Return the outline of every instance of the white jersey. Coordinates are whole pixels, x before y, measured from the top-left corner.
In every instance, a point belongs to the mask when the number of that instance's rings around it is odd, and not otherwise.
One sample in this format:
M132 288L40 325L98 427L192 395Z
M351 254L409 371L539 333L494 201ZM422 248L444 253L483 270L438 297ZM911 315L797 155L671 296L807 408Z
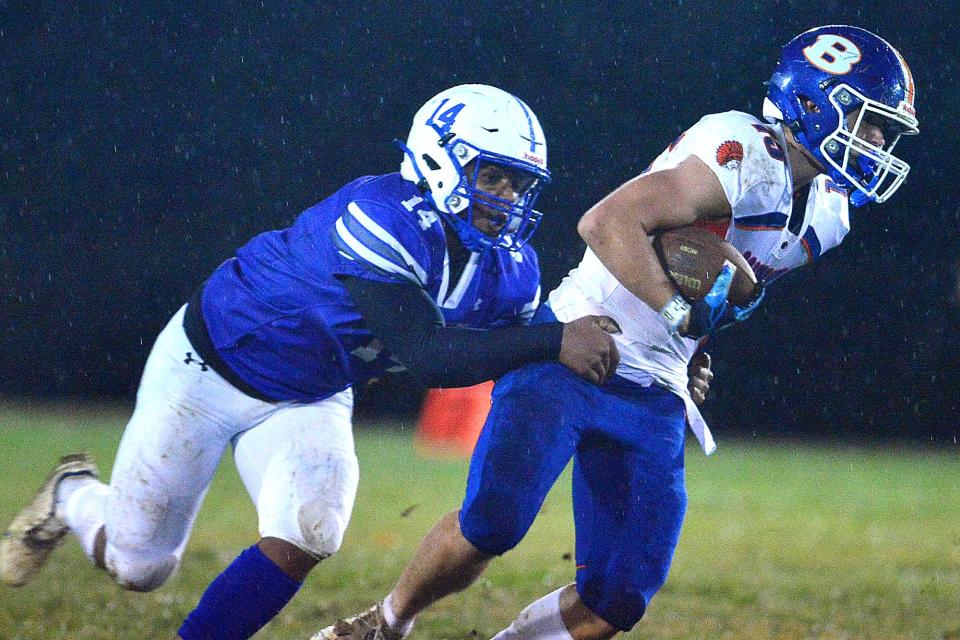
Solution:
M733 111L705 116L661 153L644 173L672 168L691 156L696 156L714 171L731 205L732 219L724 225L707 225L725 236L747 259L758 278L768 284L787 271L808 263L827 250L838 245L849 230L847 193L822 174L810 185L806 206L797 212L803 214L802 222L789 220L793 209L793 187L782 127L763 122L747 114ZM549 296L549 305L563 323L589 314L608 315L618 322L624 332L614 337L621 355L617 374L643 385L658 384L671 390L685 400L688 422L708 455L717 448L709 430L687 390L687 366L699 343L695 340L668 334L656 311L625 289L588 248L582 261Z

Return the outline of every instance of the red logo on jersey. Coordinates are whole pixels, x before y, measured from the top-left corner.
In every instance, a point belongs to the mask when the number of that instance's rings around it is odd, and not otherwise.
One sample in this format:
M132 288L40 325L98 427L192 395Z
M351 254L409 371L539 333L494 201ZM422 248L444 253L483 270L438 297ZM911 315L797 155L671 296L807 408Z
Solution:
M716 159L719 165L729 169L734 170L738 168L744 156L744 151L741 143L733 140L728 140L720 145L717 150Z

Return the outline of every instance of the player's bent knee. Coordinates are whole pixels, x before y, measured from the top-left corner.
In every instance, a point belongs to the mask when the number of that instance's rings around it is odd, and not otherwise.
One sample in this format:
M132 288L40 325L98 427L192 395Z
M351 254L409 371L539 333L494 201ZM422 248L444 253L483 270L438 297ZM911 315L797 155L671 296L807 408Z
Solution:
M529 529L532 520L528 521L524 519L505 517L506 513L511 509L481 509L477 504L471 508L461 511L460 522L461 535L481 552L492 555L502 555L517 546ZM498 504L506 505L509 496L504 496L505 501ZM496 505L499 501L493 500L489 504Z
M117 583L126 590L138 592L150 592L160 587L172 575L179 565L179 558L171 554L160 558L147 560L140 558L127 558L114 556L108 556L107 563L107 570Z
M303 504L299 509L297 518L301 536L301 540L293 542L318 559L322 560L336 553L340 548L348 522L346 518L332 509L327 508L323 499Z
M522 539L525 532L520 531L505 531L487 532L483 534L469 536L465 535L466 539L479 550L484 553L499 556L504 554L516 547Z

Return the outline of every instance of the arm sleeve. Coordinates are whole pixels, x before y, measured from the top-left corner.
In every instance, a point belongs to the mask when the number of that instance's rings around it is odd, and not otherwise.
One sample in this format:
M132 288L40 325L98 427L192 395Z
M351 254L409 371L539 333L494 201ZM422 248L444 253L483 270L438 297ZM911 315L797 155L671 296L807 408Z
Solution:
M370 331L381 340L390 352L406 366L420 383L428 387L452 387L469 386L498 377L529 362L557 360L560 352L564 324L557 322L489 329L482 329L446 326L440 310L423 289L413 284L384 282L345 275L339 277L357 306Z

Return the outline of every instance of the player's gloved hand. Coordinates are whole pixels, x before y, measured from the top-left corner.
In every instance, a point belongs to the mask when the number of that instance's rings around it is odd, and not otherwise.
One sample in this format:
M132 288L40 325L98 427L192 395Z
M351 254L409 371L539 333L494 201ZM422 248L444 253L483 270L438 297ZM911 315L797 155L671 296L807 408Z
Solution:
M705 401L712 380L714 376L711 367L711 358L709 354L705 352L697 352L688 364L688 390L695 404L700 405Z
M712 287L701 300L690 303L690 308L686 324L681 330L681 334L693 338L699 338L710 334L717 330L728 314L729 304L727 300L735 269L731 264L725 264L720 270Z
M749 318L762 301L766 292L765 286L763 282L758 282L755 290L754 297L750 303L742 307L731 305L731 308L734 315L734 322L740 322Z
M756 295L749 304L742 307L730 304L727 298L736 268L728 264L723 266L711 289L702 300L692 303L687 323L681 333L688 337L698 338L715 333L735 323L746 320L759 305L765 294L764 286L758 283Z
M605 316L586 316L564 324L559 361L578 375L594 383L602 383L612 376L619 361L619 353L610 333L620 333L620 328L614 320Z

